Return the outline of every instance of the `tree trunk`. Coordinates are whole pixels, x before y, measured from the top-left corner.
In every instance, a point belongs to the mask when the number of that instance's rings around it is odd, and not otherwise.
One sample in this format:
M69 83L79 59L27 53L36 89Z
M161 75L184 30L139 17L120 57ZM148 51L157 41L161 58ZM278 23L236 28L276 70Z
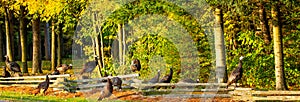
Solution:
M58 29L57 36L57 65L58 65L62 64L62 60L61 56L62 52L61 48L62 42L61 42L62 28L62 24L58 24L58 26L57 31Z
M278 4L273 6L272 5L272 10L273 26L274 47L275 63L275 67L276 85L276 90L286 90L287 88L286 81L285 83L284 67L283 52L282 35L282 31L280 15L280 10Z
M125 62L126 58L125 60L126 50L126 35L125 28L125 24L123 24L122 31L122 39L123 43L122 41L123 47L123 53L122 54L123 56L122 59L123 57L122 62L125 66Z
M32 73L42 73L41 64L42 63L41 58L41 51L40 53L41 49L40 51L41 45L41 38L40 33L39 22L40 24L39 18L34 18L32 21L33 38L33 51L32 66Z
M45 53L45 58L46 60L50 60L50 41L49 28L49 24L50 23L46 22L44 28L44 39Z
M53 72L56 68L57 63L56 62L56 41L55 26L55 22L56 21L52 20L51 27L52 31L51 29L51 69Z
M265 6L263 1L261 1L259 5L259 15L261 27L262 34L264 39L265 44L268 44L266 45L270 44L271 40L271 36L269 26L267 17L266 12L264 6Z
M99 57L102 57L100 56L101 54L100 50L99 37L98 32L99 32L97 20L97 14L95 13L94 12L92 16L93 18L93 25L95 38L94 41L96 41L92 44L94 44L93 47L96 55ZM98 57L98 60L97 59L98 63L98 74L101 78L102 76L101 72L102 74L101 69L102 68L103 68L101 60L100 61ZM101 59L103 58L99 58ZM93 40L93 37L92 38Z
M0 26L0 62L4 62L3 58L4 54L4 45L3 47L4 43L3 40L4 42L2 30L2 26Z
M27 58L27 37L25 31L25 23L24 19L25 15L24 14L25 8L24 6L20 6L20 18L19 16L20 23L19 27L20 31L20 39L21 45L20 43L21 47L21 52L23 53L21 53L22 69L22 73L28 73Z
M216 58L216 77L219 83L222 83L227 81L227 75L226 64L225 47L224 38L223 21L223 17L222 10L218 8L216 8L215 11L215 20L216 18L215 25L215 42Z
M13 16L14 18L13 11L12 10L8 10L9 14L8 16L9 22L10 34L11 38L10 36L11 50L11 55L12 53L11 57L9 57L11 61L15 61L15 55L17 51L15 51L14 35L14 27Z
M101 51L101 57L102 67L105 68L105 65L104 61L105 63L104 59L105 55L104 57L104 47L103 38L101 25L99 29L100 31L100 36L99 34L100 38L101 48L100 47Z
M10 61L13 61L12 47L11 43L12 45L11 37L12 37L10 33L11 33L10 24L9 17L10 13L7 7L5 7L5 22L6 36L6 48L7 52L6 50L7 54L6 55L8 56Z
M123 40L122 33L122 24L118 24L118 38L119 52L119 59L120 65L123 65L123 60L122 62L123 58L123 49L122 51L123 47L123 46L122 42L123 44L122 38Z

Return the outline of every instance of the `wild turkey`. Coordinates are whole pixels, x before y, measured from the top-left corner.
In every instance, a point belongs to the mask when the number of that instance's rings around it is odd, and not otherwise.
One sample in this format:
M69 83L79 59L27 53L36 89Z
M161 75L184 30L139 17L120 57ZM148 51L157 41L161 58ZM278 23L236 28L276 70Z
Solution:
M159 82L160 83L170 83L171 79L172 79L173 71L172 67L171 66L169 74L163 77Z
M91 74L91 73L95 68L98 64L98 56L93 57L96 59L93 61L86 62L83 67L81 71L80 70L80 75L85 74L83 73L87 73Z
M160 70L158 70L157 73L157 75L153 77L153 78L148 81L148 83L152 83L153 84L159 82L159 78L161 73L160 74ZM147 86L142 89L146 89L155 88L151 86Z
M5 56L6 58L5 62L8 69L8 70L14 72L12 73L21 72L19 64L15 62L11 62L9 61L9 57L7 55Z
M46 80L45 81L40 83L37 88L39 93L41 89L43 89L43 93L45 96L45 92L46 92L48 88L50 83L48 75L46 75ZM37 94L36 92L35 95Z
M57 67L56 68L60 73L64 74L68 69L72 69L72 64L66 65L68 64L62 64Z
M159 82L159 78L161 73L160 74L160 70L159 69L156 76L155 76L151 79L150 79L148 83L155 83Z
M50 74L53 75L60 75L60 72L56 69ZM56 80L58 78L51 78L51 80Z
M122 88L122 82L121 78L117 77L113 77L112 80L112 82L113 86L117 86L120 91Z
M52 75L59 75L60 74L59 70L55 69L51 74Z
M1 66L3 69L2 77L11 77L10 73L7 71L5 66Z
M233 83L235 83L235 87L237 87L237 84L236 84L238 80L240 80L242 77L242 71L243 73L242 64L242 59L245 57L241 56L239 59L239 63L237 68L233 71L232 72L229 78L228 77L227 87L226 88L228 88L228 86L232 84Z
M141 67L140 61L137 59L133 59L130 67L133 72L138 71L140 71Z
M101 93L98 99L100 101L103 99L112 95L113 89L112 82L110 78L109 79L108 77L107 82L102 91L101 92Z

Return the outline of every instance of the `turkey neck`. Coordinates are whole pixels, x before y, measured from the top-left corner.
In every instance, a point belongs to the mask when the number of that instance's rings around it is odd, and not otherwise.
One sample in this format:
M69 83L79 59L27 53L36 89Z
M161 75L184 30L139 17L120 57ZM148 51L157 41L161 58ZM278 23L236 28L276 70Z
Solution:
M169 73L171 78L172 78L173 70L174 69L170 68L170 73Z
M49 82L49 78L47 74L46 78L46 82Z
M242 75L243 68L242 67L242 60L239 60L239 62L238 67Z

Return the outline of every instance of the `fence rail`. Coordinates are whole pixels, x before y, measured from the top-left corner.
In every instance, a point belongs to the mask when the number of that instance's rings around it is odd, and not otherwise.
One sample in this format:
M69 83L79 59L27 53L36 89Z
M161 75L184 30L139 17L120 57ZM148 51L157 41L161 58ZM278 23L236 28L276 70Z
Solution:
M9 77L5 78L1 77L0 80L0 85L1 87L14 86L24 86L33 87L37 87L38 84L44 81L45 81L46 76L23 76L21 77ZM61 82L66 78L70 77L70 74L65 74L61 75L48 75L50 83L49 87L54 88L54 90L63 90L64 88L64 86L59 82ZM56 79L51 79L54 78Z

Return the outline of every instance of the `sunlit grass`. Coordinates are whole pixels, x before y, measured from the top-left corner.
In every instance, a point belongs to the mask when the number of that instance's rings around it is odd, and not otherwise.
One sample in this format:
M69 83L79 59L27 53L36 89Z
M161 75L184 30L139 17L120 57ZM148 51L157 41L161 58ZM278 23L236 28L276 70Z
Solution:
M0 101L2 100L19 101L31 102L35 101L44 102L89 102L84 98L80 97L72 98L60 98L53 96L46 96L38 95L36 96L28 94L20 93L16 92L2 91L0 93Z

